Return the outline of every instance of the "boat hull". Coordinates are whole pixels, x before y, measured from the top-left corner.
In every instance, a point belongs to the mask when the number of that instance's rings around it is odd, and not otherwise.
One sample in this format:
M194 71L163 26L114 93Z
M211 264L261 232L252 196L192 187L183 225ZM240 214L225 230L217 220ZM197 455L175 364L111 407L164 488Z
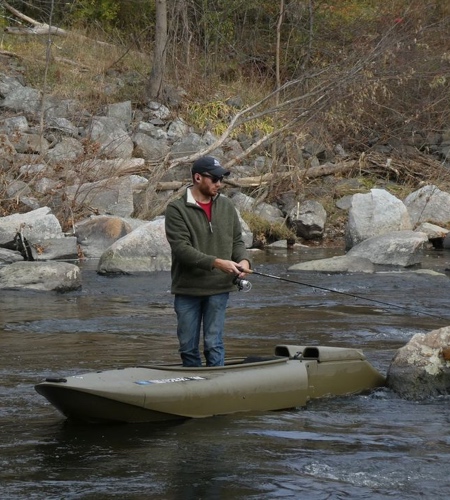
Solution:
M275 355L270 359L250 361L244 359L228 361L224 367L212 367L188 368L177 365L163 365L148 367L133 367L79 375L62 379L49 379L35 386L37 392L42 395L63 414L68 418L90 422L157 422L187 418L198 418L242 412L279 410L303 406L311 399L315 398L359 393L383 385L385 378L369 364L361 352L355 349L280 345L275 348Z

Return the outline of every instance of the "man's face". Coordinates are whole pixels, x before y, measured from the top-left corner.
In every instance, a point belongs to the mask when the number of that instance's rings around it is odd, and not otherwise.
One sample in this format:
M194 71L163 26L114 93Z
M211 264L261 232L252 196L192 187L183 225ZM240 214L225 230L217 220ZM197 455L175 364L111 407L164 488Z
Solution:
M207 173L199 174L198 190L204 195L213 197L219 192L223 178L224 177L217 177Z

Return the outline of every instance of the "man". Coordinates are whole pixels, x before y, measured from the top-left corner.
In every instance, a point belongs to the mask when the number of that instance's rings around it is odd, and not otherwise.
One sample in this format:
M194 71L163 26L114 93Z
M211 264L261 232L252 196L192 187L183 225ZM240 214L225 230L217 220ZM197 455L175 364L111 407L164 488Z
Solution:
M207 366L223 366L224 359L223 331L229 292L236 290L233 280L237 277L242 278L250 268L250 263L242 236L242 231L237 212L230 199L218 193L224 176L231 174L212 156L204 156L194 162L192 168L192 184L182 196L168 205L165 216L166 235L172 249L172 281L171 292L175 295L174 306L178 321L177 332L183 366L203 366L199 348L201 329L203 323L203 351Z

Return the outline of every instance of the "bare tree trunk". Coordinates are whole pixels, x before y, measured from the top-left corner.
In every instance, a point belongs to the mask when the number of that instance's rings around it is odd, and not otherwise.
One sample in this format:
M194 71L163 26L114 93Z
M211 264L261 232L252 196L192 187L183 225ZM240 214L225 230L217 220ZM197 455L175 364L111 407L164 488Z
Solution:
M280 0L279 18L277 23L276 44L276 84L277 88L281 87L280 67L281 53L281 31L284 15L284 0ZM279 103L279 93L277 93L275 97L276 99L276 105L280 104Z
M48 75L51 59L52 39L51 30L53 19L54 4L54 0L51 0L50 4L49 23L49 27L50 29L47 37L46 60L42 93L42 97L40 115L40 141L42 147L42 140L44 136L44 124L45 106L45 102L47 90Z
M304 70L307 66L308 65L311 58L313 42L314 26L314 12L313 1L309 0L308 4L309 14L309 29L308 46L308 50L305 58L302 64L302 69Z
M155 43L153 55L153 62L147 89L149 98L159 98L161 94L163 81L165 72L166 60L166 52L168 39L167 20L167 0L156 0L156 26Z
M281 78L280 74L281 58L281 33L283 22L284 17L285 5L284 0L280 0L279 9L279 16L277 24L276 37L276 87L277 89L281 88ZM277 140L275 139L272 144L272 167L271 169L273 174L272 183L276 177L278 167L277 148ZM276 91L275 96L275 107L279 106L280 100L280 93Z

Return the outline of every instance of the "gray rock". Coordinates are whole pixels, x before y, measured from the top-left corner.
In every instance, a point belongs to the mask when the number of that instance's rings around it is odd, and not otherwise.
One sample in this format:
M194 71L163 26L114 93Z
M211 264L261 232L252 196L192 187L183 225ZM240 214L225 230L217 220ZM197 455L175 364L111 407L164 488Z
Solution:
M57 218L51 213L51 209L47 207L43 207L24 214L15 214L0 218L0 245L5 246L12 243L17 233L21 231L23 235L29 242L42 241L47 239L60 238L64 237L60 224Z
M20 169L20 173L26 175L30 176L38 174L41 174L46 171L47 167L44 163L39 163L35 164L26 164L21 166Z
M325 210L321 204L314 200L309 200L298 204L298 207L293 207L288 216L290 225L295 231L297 236L299 236L307 240L321 239L323 237L327 215Z
M171 148L171 155L173 158L177 158L190 155L199 151L203 149L207 146L206 142L196 133L190 133L179 140L175 142Z
M148 108L153 117L156 118L163 120L169 118L170 116L170 111L167 107L160 103L153 101L152 101L148 103Z
M375 268L373 264L369 259L361 257L354 257L347 255L343 256L338 256L299 263L293 265L288 268L291 271L314 271L336 273L375 273Z
M28 195L32 193L31 189L26 182L20 180L16 180L8 184L6 188L6 192L9 198L19 197L23 195Z
M76 290L81 287L81 273L79 268L75 265L63 262L17 262L0 269L0 289L11 290L18 290L23 289L39 291L53 291L64 292Z
M29 127L28 122L25 116L16 116L14 117L6 118L0 122L0 133L10 134L17 133L22 133L27 131Z
M349 212L345 233L345 237L346 249L349 249L367 239L396 231L411 230L412 226L408 211L403 202L385 190L379 189L372 189L370 193L364 194L358 193L353 195Z
M48 151L49 147L49 143L45 138L40 135L31 133L24 133L22 134L9 136L11 137L11 142L18 153L31 154L35 153L40 154L44 154Z
M169 148L165 140L156 139L146 134L138 133L134 135L133 139L135 147L134 150L134 155L145 159L151 161L162 161L169 151Z
M235 192L230 197L234 205L240 213L245 212L245 211L254 213L263 219L273 223L284 223L283 213L278 208L264 202L259 203L251 197L240 192Z
M23 257L20 252L3 248L0 247L0 265L9 264L16 262L23 261Z
M427 334L415 334L405 346L399 349L391 363L388 370L386 383L392 390L405 399L421 400L442 395L450 394L450 327L445 327L440 329L431 331Z
M175 141L183 137L189 133L189 126L181 119L177 119L170 123L167 132L167 136L170 140Z
M158 218L139 227L124 237L118 240L102 254L97 269L99 273L104 274L145 272L158 271L166 271L170 270L171 264L171 249L165 235L165 231L164 218Z
M239 211L237 211L242 231L242 238L247 249L252 247L253 243L254 237L253 233L248 225L242 217Z
M56 190L58 188L59 184L58 182L52 179L45 177L42 178L37 180L34 184L34 190L39 193L44 194L51 192L52 190Z
M52 163L58 163L62 162L73 161L80 157L84 154L84 147L77 139L69 137L65 137L51 149L47 151L47 156L48 160Z
M20 81L15 77L10 76L6 74L0 74L0 95L5 97L13 91L24 87Z
M12 160L13 158L17 153L17 152L14 146L9 139L7 135L1 134L0 135L0 156L2 159L2 163L3 163L8 160Z
M144 134L158 140L168 140L168 134L160 127L154 125L154 124L146 122L140 122L136 129L136 134Z
M25 87L21 85L17 85L9 92L7 94L1 106L16 112L22 112L34 114L38 112L41 105L41 95L40 91L29 87Z
M73 117L76 111L80 108L80 104L77 100L73 99L61 99L57 97L50 96L46 96L43 104L44 110L44 117L47 122L56 118L65 118L67 119Z
M35 261L59 260L78 259L78 252L77 239L75 236L74 237L67 236L63 238L50 238L43 240L34 240L30 246L32 256Z
M132 118L132 105L131 101L123 101L125 102L112 103L108 105L107 110L107 116L117 119L122 122L126 125L130 125Z
M406 267L418 264L422 261L424 245L428 242L428 238L426 234L412 231L399 231L369 238L355 246L348 251L347 256L368 258L374 264L401 266Z
M49 120L47 127L48 130L55 130L60 132L65 135L73 137L78 137L78 128L73 125L69 120L63 117L57 117Z
M429 240L438 239L444 239L448 235L449 231L448 229L438 226L434 224L426 223L422 223L414 230L417 232L422 232L427 234Z
M255 199L238 191L231 194L230 197L234 205L239 212L248 212L252 211L255 204L256 203Z
M348 210L351 208L353 195L346 195L336 201L336 207L342 210Z
M106 117L100 117L102 116L93 118L87 132L90 139L100 145L100 153L110 158L129 158L132 156L133 148L133 142L128 133L123 123L116 118Z
M441 191L437 186L431 185L427 185L405 197L404 203L408 210L413 227L422 222L428 222L439 225L447 225L450 221L450 193Z

